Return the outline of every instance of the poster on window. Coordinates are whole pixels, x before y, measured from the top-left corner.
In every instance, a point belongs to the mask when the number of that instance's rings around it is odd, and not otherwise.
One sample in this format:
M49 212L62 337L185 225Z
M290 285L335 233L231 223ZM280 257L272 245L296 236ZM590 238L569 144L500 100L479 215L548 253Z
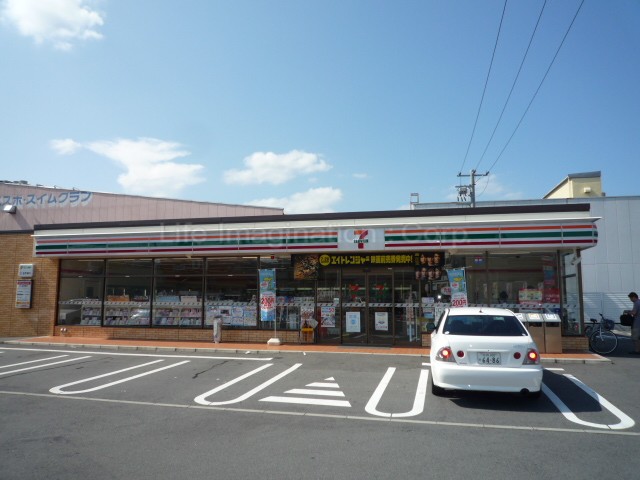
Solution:
M467 307L468 303L466 286L465 271L464 269L448 269L447 273L451 290L451 308L462 307Z
M322 327L330 328L334 328L336 326L335 315L335 310L336 310L334 306L321 306L321 323Z
M346 312L346 333L358 333L361 331L360 322L360 312Z
M260 293L260 306L261 320L264 322L268 322L275 321L276 317L276 284L275 269L259 269Z
M375 330L378 331L389 331L389 329L388 312L375 312Z

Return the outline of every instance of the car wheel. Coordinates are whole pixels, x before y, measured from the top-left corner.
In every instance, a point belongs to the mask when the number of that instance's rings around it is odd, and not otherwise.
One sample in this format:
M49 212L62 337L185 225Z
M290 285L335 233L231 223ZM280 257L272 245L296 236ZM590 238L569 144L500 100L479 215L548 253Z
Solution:
M542 393L542 389L540 389L540 390L532 392L529 392L528 397L532 399L538 399L540 398Z
M442 396L444 393L444 388L438 386L433 383L433 375L431 375L430 378L431 391L433 395L438 396Z

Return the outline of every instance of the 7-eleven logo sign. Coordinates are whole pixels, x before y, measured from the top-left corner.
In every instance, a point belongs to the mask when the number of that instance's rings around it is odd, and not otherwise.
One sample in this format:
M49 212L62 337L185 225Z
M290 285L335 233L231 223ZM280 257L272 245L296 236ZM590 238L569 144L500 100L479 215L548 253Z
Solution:
M369 242L368 236L370 231L366 230L354 230L355 239L354 237L353 241L354 242L352 243L357 244L358 249L364 249L365 245Z

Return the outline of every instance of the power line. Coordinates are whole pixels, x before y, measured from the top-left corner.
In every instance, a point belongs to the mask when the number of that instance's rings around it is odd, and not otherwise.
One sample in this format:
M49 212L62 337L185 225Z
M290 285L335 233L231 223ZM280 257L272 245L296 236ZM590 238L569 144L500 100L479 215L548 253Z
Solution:
M475 168L477 170L485 155L493 139L513 92L521 72L537 30L545 8L547 0L545 0L538 17L536 24L532 33L527 47L520 65L516 76L514 80L507 98L504 104L501 112L491 135Z
M505 0L501 18L495 42L492 56L488 72L485 80L485 84L475 120L472 132L462 164L460 171L464 168L475 133L478 121L486 91L497 47L503 21L508 0Z
M500 152L498 156L489 169L488 172L490 172L499 160L510 143L524 119L543 84L560 51L576 19L584 3L584 0L582 0L561 42L555 53L553 58L534 94L514 130L503 148Z

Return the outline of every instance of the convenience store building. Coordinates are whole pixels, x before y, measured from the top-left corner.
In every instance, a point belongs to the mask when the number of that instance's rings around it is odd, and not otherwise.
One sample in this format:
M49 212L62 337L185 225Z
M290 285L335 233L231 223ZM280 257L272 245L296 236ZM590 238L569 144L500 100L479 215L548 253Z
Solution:
M464 269L469 305L505 306L519 312L557 312L562 319L562 346L564 350L583 347L579 251L597 244L597 229L588 204L493 207L287 215L278 210L206 204L219 209L223 214L120 220L98 218L74 221L58 206L58 217L23 229L8 230L2 223L0 263L3 267L0 336L58 335L134 339L196 340L211 341L213 321L222 320L222 342L265 342L276 335L284 343L301 342L301 327L313 327L312 342L331 344L395 345L425 345L429 340L424 328L451 300L451 287L446 270ZM274 308L271 315L262 315L260 304L265 271L275 274ZM139 202L139 197L114 196L110 201ZM19 212L28 207L17 205L17 212L2 214L17 221Z

